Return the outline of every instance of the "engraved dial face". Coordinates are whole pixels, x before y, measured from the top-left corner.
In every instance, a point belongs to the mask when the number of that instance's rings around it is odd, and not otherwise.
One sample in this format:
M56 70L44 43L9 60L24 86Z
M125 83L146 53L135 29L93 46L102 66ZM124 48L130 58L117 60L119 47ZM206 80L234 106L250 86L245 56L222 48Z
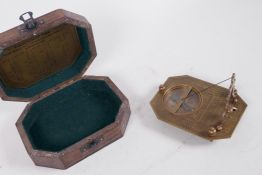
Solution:
M193 87L189 86L178 86L168 90L165 94L163 98L164 104L168 111L174 114L184 114L191 113L195 111L200 107L201 101L201 97L200 95Z

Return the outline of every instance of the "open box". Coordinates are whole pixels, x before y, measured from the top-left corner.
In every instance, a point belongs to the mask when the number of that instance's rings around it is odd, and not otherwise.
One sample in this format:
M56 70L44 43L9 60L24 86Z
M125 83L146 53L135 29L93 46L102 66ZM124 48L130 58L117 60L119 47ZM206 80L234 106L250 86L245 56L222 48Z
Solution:
M23 14L20 18L25 23L19 26L0 34L0 95L3 100L30 102L21 115L16 124L20 135L28 153L36 165L61 169L65 169L71 166L93 153L123 136L130 114L130 107L127 99L108 77L92 76L82 76L96 56L96 50L91 26L85 18L79 15L63 10L57 10L35 19L34 19L31 12ZM29 19L24 19L25 15L29 15Z

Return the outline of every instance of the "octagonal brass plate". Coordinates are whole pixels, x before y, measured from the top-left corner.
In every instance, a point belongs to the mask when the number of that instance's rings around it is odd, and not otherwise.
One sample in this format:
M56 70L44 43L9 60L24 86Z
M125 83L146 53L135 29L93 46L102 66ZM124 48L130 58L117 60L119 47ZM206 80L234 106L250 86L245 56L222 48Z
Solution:
M159 90L152 100L151 105L156 115L159 119L206 139L211 140L227 138L230 138L244 111L247 105L236 92L234 84L235 77L234 73L231 79L231 85L229 89L189 76L181 76L169 77L165 83L160 86Z

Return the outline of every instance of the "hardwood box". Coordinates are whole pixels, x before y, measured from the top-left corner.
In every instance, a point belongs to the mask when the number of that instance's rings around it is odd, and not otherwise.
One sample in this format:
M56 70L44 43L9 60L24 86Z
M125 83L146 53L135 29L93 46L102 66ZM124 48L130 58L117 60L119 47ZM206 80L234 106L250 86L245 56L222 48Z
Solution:
M95 152L123 136L130 114L130 109L128 100L108 77L94 76L82 76L94 59L96 55L96 50L91 25L84 17L64 10L56 10L38 18L34 19L31 12L27 12L20 17L24 24L0 34L0 95L3 100L31 102L26 107L16 123L17 128L28 153L35 165L61 169L66 169ZM27 14L28 19L24 19Z

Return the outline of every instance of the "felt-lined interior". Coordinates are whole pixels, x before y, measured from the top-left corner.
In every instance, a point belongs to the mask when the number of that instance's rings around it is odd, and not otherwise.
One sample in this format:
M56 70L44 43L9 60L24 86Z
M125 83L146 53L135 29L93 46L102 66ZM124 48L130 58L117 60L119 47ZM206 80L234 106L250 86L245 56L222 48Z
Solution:
M39 101L33 105L23 121L24 128L32 144L35 149L56 152L62 150L95 132L114 122L116 116L122 101L118 97L108 86L104 81L98 80L87 80L83 79Z
M5 77L9 78L10 82L15 80L19 80L24 83L18 75L23 74L23 72L20 72L24 70L29 71L36 62L33 58L41 57L41 63L36 65L40 67L34 67L35 70L41 70L43 71L52 69L51 66L54 67L52 72L51 70L47 73L43 73L42 72L43 76L37 76L40 72L30 74L32 80L33 76L42 77L33 83L26 87L14 87L14 82L11 87L8 83L6 83L0 78L0 85L7 95L11 97L29 98L34 96L42 92L79 74L83 69L89 60L91 55L88 41L88 37L85 29L83 28L73 26L69 24L63 24L63 27L59 26L51 31L48 31L44 34L37 36L38 37L42 37L40 42L47 42L49 36L51 37L49 45L50 45L51 49L57 48L61 45L52 42L55 42L52 36L60 32L67 26L74 27L77 37L75 42L80 42L80 49L73 47L70 49L75 49L73 54L69 54L73 57L78 56L75 58L69 58L68 65L64 65L60 66L62 62L66 62L68 56L68 52L66 50L71 50L66 47L61 48L65 50L63 54L60 49L56 56L58 61L57 62L53 61L48 67L46 63L49 59L57 60L54 58L49 58L50 50L44 49L40 51L32 49L30 52L35 52L31 58L26 60L22 63L17 64L21 55L17 54L13 58L8 64L4 65L0 65L0 67L9 65L9 67L4 71L0 72L0 77ZM72 45L71 40L62 39L72 36L68 34L64 34L60 39L66 46ZM14 46L10 52L20 51L18 46ZM8 62L8 57L5 57L5 50L0 58L1 60L5 58ZM56 55L56 50L53 50L51 56ZM52 43L57 45L51 45ZM55 32L51 32L54 30ZM46 36L46 38L42 36ZM30 40L26 42L30 42Z

